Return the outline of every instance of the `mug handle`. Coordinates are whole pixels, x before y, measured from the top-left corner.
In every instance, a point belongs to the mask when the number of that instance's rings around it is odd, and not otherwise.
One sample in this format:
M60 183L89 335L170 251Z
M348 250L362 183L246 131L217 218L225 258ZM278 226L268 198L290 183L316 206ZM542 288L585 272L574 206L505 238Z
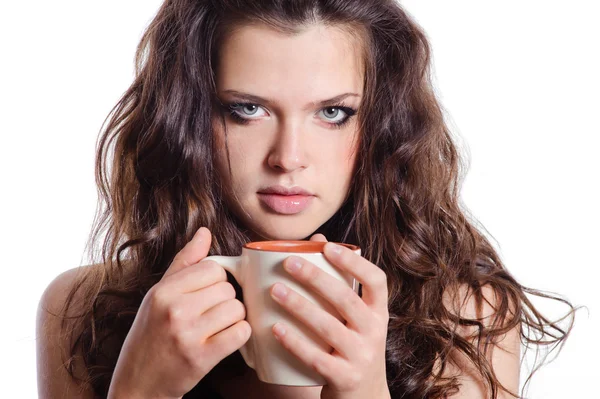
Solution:
M222 266L226 270L230 272L241 287L243 292L243 284L241 262L241 256L224 256L213 255L204 258L200 263L204 261L210 260L215 262ZM253 343L252 334L248 340L239 350L244 360L248 366L254 369L255 367L254 362Z

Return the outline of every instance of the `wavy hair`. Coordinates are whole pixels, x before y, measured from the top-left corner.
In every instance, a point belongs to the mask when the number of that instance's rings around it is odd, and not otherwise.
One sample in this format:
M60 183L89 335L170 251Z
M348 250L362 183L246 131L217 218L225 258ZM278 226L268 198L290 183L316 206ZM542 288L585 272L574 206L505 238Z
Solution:
M474 364L494 399L502 388L486 356L499 337L514 327L521 326L521 343L560 350L572 329L576 309L566 299L521 285L504 266L501 259L458 197L465 166L444 120L442 109L433 91L430 74L430 46L424 32L396 1L386 0L166 0L143 34L136 52L134 80L102 124L96 159L96 182L102 207L98 208L87 246L96 249L105 233L100 253L91 252L100 262L77 280L64 305L63 333L70 338L65 367L74 379L87 381L98 396L106 396L119 353L145 294L159 281L176 254L202 225L214 234L210 254L238 255L243 244L249 240L248 232L224 204L223 191L214 163L212 116L217 115L215 77L219 46L225 36L241 24L264 24L292 36L313 22L343 28L361 38L364 53L365 89L358 121L361 133L355 173L346 202L332 218L317 230L330 240L358 244L364 257L384 270L388 277L390 318L385 359L392 398L441 398L459 389L458 379L441 375L451 362L450 350L458 350ZM483 323L481 318L467 318L444 304L443 295L464 286L480 306L485 299L481 290L487 285L499 298L491 323ZM561 320L549 320L536 309L526 294L557 300L569 306L570 310ZM476 328L479 345L456 333L459 327ZM75 361L83 360L86 377L75 376ZM66 316L68 308L77 309L77 314ZM566 328L559 322L568 319Z

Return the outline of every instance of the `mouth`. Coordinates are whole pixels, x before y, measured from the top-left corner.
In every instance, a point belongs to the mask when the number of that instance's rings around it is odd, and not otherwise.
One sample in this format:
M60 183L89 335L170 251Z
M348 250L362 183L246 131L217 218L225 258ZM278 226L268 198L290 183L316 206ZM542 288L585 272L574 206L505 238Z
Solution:
M300 213L309 207L315 195L300 187L287 188L282 186L269 186L257 192L258 198L271 210L279 214L291 215Z

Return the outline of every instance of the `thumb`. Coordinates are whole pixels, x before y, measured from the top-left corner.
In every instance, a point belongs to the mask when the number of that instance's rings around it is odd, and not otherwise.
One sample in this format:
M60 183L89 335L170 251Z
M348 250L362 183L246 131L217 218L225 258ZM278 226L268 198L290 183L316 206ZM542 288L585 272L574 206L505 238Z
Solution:
M174 259L162 278L164 278L198 262L207 256L210 249L212 235L207 227L200 227L192 238L176 255Z
M309 240L310 241L315 241L326 242L328 241L324 235L319 233L318 234L314 234Z

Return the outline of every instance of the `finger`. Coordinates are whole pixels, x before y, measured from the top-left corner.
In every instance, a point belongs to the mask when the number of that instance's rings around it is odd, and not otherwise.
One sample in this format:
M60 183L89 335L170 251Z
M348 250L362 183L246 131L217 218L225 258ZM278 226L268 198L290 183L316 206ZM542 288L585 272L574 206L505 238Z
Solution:
M324 246L324 253L327 259L336 267L350 274L362 284L362 299L366 304L382 314L388 313L388 296L387 277L384 271L358 254L354 253L351 249L333 243L329 243Z
M211 240L211 233L206 227L202 227L197 230L193 237L176 255L163 277L174 273L198 262L202 259L206 257L210 248Z
M217 304L201 315L195 328L199 337L206 339L220 332L233 325L237 322L246 318L246 310L244 305L238 300L234 298Z
M319 234L315 234L308 240L310 241L314 241L327 242L327 241L326 237L322 234L318 233Z
M198 313L204 314L220 304L236 298L236 293L232 284L228 282L221 282L214 285L207 287L200 291L197 291L194 296L190 296L188 300L195 301Z
M339 280L315 265L303 258L291 256L284 260L283 264L285 270L304 286L315 292L333 305L347 323L349 327L361 333L371 330L373 327L373 322L372 311L358 294L344 282ZM294 264L298 269L293 268Z
M176 306L181 307L181 310L193 314L201 315L223 302L225 302L236 298L236 292L230 282L220 282L218 283L197 291L184 295L178 300L180 301Z
M211 369L223 359L230 355L244 345L250 337L252 330L249 324L246 320L241 320L230 327L212 336L205 341L205 358L207 358L210 368Z
M306 340L288 326L281 323L277 323L273 326L272 331L276 339L280 342L282 346L309 367L325 378L328 383L335 382L335 372L339 373L346 369L344 366L342 358L340 358L325 352L313 343ZM284 328L283 333L279 332L279 328Z
M356 333L350 330L335 317L321 308L317 306L306 298L283 284L277 283L271 288L270 293L274 300L280 304L289 313L308 327L327 343L341 353L345 358L349 359L353 351L356 351L356 345L351 335Z
M210 260L197 263L169 275L165 275L161 280L161 284L168 285L173 292L184 293L193 292L220 282L227 282L227 276L224 268L215 262Z

